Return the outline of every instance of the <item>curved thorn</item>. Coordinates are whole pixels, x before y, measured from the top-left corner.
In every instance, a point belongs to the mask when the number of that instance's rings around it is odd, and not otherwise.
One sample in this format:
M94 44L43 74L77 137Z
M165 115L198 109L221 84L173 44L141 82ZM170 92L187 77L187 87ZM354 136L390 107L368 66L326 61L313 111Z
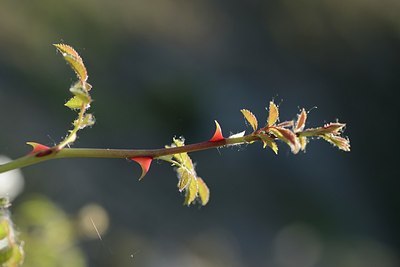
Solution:
M47 146L34 142L29 142L25 143L27 144L31 146L32 146L32 150L28 155L36 154L40 152L44 152L50 150L51 150L51 148Z
M221 128L218 122L215 119L216 128L215 132L211 139L208 141L213 142L220 141L226 139L223 136Z
M153 159L152 157L134 157L130 159L136 162L141 166L142 172L142 173L139 179L140 180L146 175L149 170L151 163Z

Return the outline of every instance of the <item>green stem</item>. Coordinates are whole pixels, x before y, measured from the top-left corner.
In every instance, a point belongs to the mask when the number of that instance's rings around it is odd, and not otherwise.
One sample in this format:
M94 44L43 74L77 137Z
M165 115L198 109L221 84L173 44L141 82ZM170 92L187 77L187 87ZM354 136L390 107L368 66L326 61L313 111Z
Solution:
M62 149L69 144L74 142L76 138L76 135L80 128L87 108L86 104L85 103L81 105L80 111L78 117L76 120L76 123L74 123L74 127L70 132L68 136L59 144L57 146L57 150L61 150Z
M25 156L4 164L0 166L0 173L6 172L11 170L25 167L49 160L65 158L125 158L144 157L159 158L164 156L182 153L199 151L208 149L253 142L260 139L256 136L251 134L242 137L228 138L218 141L212 142L208 141L199 143L191 144L179 147L164 148L158 149L146 149L142 150L134 149L102 149L80 148L64 148L59 151L56 149L48 155L39 157L37 153L33 154L29 154Z

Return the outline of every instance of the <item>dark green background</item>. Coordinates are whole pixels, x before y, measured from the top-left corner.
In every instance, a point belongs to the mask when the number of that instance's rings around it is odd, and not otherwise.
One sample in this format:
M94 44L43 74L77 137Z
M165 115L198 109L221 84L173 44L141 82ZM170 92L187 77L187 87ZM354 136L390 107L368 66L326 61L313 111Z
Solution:
M352 151L346 154L321 141L310 142L306 152L294 156L282 143L278 157L258 144L196 153L192 155L199 174L211 188L211 202L204 208L182 206L183 198L177 191L175 174L168 165L155 163L144 180L138 183L139 167L124 160L78 159L55 161L23 169L26 181L25 192L14 201L16 207L31 193L36 192L47 196L73 217L85 203L96 202L106 209L110 217L110 227L102 240L80 240L75 243L83 249L88 266L267 266L290 267L298 266L389 267L399 264L396 253L399 247L399 204L398 137L399 121L398 102L400 51L400 2L388 0L374 1L349 0L245 1L165 0L107 1L2 0L0 4L0 110L1 114L0 153L15 158L29 151L24 141L33 141L52 145L64 136L75 114L63 106L69 95L68 89L76 77L50 44L64 42L76 48L87 66L94 100L92 111L97 119L96 126L82 132L74 147L139 148L158 148L170 143L173 136L183 135L189 143L207 140L214 130L214 118L219 121L225 133L242 131L246 128L240 108L249 108L263 121L267 115L265 109L271 99L280 104L282 120L293 119L301 106L310 111L308 124L314 127L337 119L347 123L346 135L351 139ZM285 249L287 262L279 259L279 240L287 232L292 245ZM314 239L318 240L316 262L302 261Z

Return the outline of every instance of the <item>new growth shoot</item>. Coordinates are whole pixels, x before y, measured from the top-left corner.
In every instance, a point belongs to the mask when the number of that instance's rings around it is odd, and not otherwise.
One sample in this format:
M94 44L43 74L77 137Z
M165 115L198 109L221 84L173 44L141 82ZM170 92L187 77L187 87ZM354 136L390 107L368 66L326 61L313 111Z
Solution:
M184 138L174 138L172 144L159 149L147 149L143 150L129 149L71 148L77 137L78 131L95 124L94 116L87 112L92 102L90 92L92 88L88 81L88 76L86 68L81 57L72 47L65 44L56 44L54 45L74 71L78 79L69 89L73 96L65 105L72 110L77 112L78 116L72 123L73 128L69 132L64 140L52 147L47 146L33 142L27 142L33 148L29 153L22 157L0 166L0 173L54 159L69 158L116 158L129 159L138 163L142 170L141 179L147 174L154 159L162 160L169 163L176 171L178 178L178 190L185 193L184 204L188 206L196 202L206 206L209 200L210 191L203 179L198 176L193 163L188 153L196 151L242 144L250 144L261 142L264 148L270 148L276 155L278 151L277 141L287 144L294 154L304 151L310 139L319 138L324 140L344 151L350 151L350 143L348 138L341 136L346 124L336 122L326 124L320 127L306 128L307 112L302 108L295 120L279 121L279 108L273 101L269 102L268 114L265 122L260 123L254 114L245 108L240 111L251 128L250 133L242 132L225 138L219 123L215 121L216 129L211 138L203 142L192 144L185 144Z

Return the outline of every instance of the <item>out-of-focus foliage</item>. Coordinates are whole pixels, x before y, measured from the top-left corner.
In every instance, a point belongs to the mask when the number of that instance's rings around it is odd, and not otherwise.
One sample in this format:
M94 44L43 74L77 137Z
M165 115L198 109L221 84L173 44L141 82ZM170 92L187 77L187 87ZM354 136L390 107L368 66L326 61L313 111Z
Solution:
M300 50L312 56L311 60L333 57L328 51L332 51L334 54L339 51L331 50L338 42L348 45L348 49L355 49L368 46L368 41L392 31L398 38L400 30L400 19L397 12L400 10L400 5L399 1L393 0L372 1L354 0L324 0L320 1L306 0L300 0L295 2L288 0L278 1L277 0L272 13L267 11L268 15L265 19L267 27L273 35L275 40L281 45L296 50Z
M11 202L23 191L24 185L24 178L21 169L17 169L12 171L0 174L0 198L7 198ZM3 164L7 162L11 161L11 159L5 156L1 155L0 156L0 164Z
M24 252L23 243L19 239L13 223L10 217L8 209L10 205L7 198L0 198L0 267L16 267L21 266L24 260Z
M24 240L24 248L26 256L24 267L46 267L63 266L68 267L72 266L77 267L82 267L86 266L85 258L80 248L76 246L78 240L77 229L65 212L44 196L36 195L25 199L19 205L15 207L14 216L14 220L18 227L20 234L20 239Z

